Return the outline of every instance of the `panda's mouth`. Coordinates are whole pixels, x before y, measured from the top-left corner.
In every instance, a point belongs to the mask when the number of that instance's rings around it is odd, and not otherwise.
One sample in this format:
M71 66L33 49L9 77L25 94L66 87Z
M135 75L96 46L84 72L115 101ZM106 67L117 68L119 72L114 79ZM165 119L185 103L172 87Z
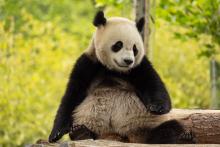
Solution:
M117 65L118 66L124 68L128 68L130 66L122 65L121 65L117 62L118 61L114 59L114 61Z

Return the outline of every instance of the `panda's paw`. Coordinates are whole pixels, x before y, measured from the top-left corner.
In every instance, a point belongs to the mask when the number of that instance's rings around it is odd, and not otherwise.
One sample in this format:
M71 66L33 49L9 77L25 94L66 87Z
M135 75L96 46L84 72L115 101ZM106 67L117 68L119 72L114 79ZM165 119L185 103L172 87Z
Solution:
M69 134L69 135L72 141L73 140L77 140L90 139L95 139L95 134L91 131L84 125L82 125L74 124L71 128Z
M179 139L179 143L185 143L183 144L189 143L193 143L191 144L196 143L194 133L193 135L192 131L185 131L187 132L182 132L184 133L180 134Z
M167 106L159 103L154 103L156 104L149 104L148 108L151 113L154 114L159 115L168 113L170 111L170 107Z

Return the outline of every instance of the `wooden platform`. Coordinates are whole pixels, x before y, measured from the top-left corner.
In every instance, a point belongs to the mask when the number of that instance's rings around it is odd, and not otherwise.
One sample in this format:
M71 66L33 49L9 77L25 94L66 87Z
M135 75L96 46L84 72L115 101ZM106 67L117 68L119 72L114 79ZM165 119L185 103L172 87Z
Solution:
M40 144L28 145L25 147L220 147L220 144L142 144L128 143L124 143L115 141L101 140L83 140L79 141L72 141L60 143L52 144Z

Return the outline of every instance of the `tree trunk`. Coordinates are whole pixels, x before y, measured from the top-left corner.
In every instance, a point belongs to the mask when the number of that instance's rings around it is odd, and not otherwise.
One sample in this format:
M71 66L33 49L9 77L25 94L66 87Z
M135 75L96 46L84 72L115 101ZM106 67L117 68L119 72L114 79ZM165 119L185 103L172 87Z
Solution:
M150 26L150 18L149 20L150 16L150 0L134 0L134 5L135 19L136 23L140 18L144 17L145 19L145 25L143 31L142 30L141 35L144 41L144 45L146 50L147 55L148 54L149 48L149 42L150 28L149 30Z
M211 57L210 66L210 73L211 89L211 98L212 96L211 103L211 107L212 109L216 109L220 108L220 91L219 93L220 85L219 81L220 79L220 65L216 60L214 57L212 59Z

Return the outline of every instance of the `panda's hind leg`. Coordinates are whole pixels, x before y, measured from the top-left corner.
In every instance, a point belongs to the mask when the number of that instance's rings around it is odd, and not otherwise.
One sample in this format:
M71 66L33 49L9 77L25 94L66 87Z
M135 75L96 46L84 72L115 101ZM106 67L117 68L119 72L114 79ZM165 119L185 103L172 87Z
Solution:
M157 144L191 144L195 143L193 133L191 132L186 132L186 131L182 125L176 120L171 120L163 123L157 127L152 129L149 134L148 141L147 141L148 143Z

